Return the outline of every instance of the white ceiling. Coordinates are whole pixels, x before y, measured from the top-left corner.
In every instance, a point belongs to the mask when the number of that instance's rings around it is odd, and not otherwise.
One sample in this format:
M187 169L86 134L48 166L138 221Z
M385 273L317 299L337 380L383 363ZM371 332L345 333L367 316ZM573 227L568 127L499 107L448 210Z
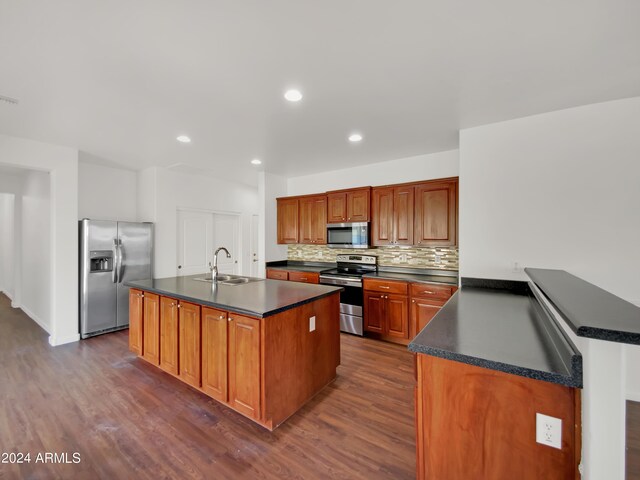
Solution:
M457 148L459 129L583 104L640 95L640 3L636 0L542 0L523 2L508 0L426 0L271 0L133 1L44 0L36 1L0 0L0 94L20 99L18 106L0 102L0 132L78 148L94 161L138 169L154 165L219 172L224 176L256 177L249 160L260 157L265 171L292 176ZM305 96L299 104L289 104L281 97L287 86L299 86ZM366 137L360 145L350 144L345 138L356 129ZM186 146L174 141L178 134L188 134L194 141Z

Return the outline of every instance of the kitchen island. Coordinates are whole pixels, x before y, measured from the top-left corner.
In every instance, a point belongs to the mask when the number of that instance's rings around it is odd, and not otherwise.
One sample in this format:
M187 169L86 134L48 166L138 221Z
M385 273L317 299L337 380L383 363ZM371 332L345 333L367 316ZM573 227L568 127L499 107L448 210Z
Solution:
M145 360L270 430L277 427L335 378L340 359L339 315L339 287L286 282L277 280L251 279L247 283L229 284L200 281L202 275L133 281L126 284L130 289L130 318L129 349Z

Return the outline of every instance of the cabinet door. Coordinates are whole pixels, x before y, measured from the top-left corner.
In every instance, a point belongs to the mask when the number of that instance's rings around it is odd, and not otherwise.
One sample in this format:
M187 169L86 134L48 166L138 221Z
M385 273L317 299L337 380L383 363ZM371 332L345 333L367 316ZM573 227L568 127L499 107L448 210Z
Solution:
M187 383L196 387L200 387L201 381L201 333L200 306L182 301L179 304L179 351L180 371L179 376Z
M327 223L341 223L347 221L347 193L331 193L327 195Z
M277 244L293 244L298 243L298 232L299 228L298 223L298 198L283 198L281 199L277 199Z
M160 368L175 375L179 374L178 365L178 339L179 337L178 300L167 297L161 297L160 304Z
M206 307L202 307L202 387L204 392L216 399L225 402L227 401L228 386L227 377L227 345L228 317L227 312Z
M414 186L409 187L398 187L394 188L393 201L394 208L393 225L394 236L393 241L393 245L413 245L414 241L413 229L414 227Z
M159 295L145 292L143 306L143 358L153 364L158 365L160 356L160 327L159 323L160 319L159 307L160 299Z
M307 197L299 199L299 209L300 213L299 226L299 243L306 244L326 244L326 221L327 215L326 196L322 196Z
M260 418L260 320L236 314L230 313L228 322L229 330L229 404L235 409L253 418Z
M370 199L370 190L368 189L356 190L346 193L347 211L347 221L352 222L365 222L369 221Z
M393 244L393 237L394 217L393 208L394 192L393 188L376 188L372 189L372 231L371 238L373 246L381 246Z
M437 182L421 184L415 187L415 244L425 246L451 246L457 244L457 180L448 182Z
M386 313L387 335L400 338L407 339L409 338L409 320L408 297L403 295L398 295L390 294L385 297L386 305L385 304Z
M367 331L379 333L384 333L385 328L385 295L373 292L364 291L364 330Z
M130 289L129 296L129 350L138 355L142 355L143 351L143 302L144 294L142 291L134 289Z
M413 298L411 306L411 322L415 329L413 333L414 336L418 334L431 320L439 311L444 303L444 301L431 300L422 298Z

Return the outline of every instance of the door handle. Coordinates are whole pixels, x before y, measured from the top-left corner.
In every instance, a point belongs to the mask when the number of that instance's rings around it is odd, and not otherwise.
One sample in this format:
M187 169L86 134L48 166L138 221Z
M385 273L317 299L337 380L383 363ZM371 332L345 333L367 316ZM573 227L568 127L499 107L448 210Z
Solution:
M112 264L112 282L114 283L118 283L118 248L117 239L114 238L113 241L114 244L112 252L113 257Z
M123 278L124 269L123 258L123 250L122 243L120 239L118 239L119 264L118 278L118 282L122 284Z

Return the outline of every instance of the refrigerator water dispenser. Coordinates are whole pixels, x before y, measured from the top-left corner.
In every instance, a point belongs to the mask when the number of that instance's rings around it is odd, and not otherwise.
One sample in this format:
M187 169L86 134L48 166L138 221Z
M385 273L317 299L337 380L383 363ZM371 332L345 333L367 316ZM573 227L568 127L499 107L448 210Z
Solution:
M90 254L89 265L90 263L90 272L109 272L113 270L113 252L107 250L105 251L91 251Z

